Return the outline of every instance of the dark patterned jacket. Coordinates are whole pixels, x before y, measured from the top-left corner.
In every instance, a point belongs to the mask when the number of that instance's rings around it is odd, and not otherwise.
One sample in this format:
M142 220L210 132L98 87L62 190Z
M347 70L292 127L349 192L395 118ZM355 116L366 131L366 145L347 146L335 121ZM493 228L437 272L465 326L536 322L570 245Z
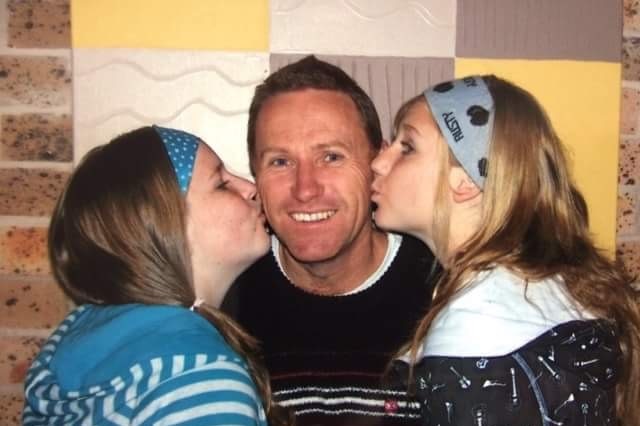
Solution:
M578 426L615 425L615 385L619 379L621 353L615 328L608 321L592 319L577 319L559 323L520 346L503 354L481 355L482 351L464 346L465 338L454 330L455 317L469 306L458 306L457 312L446 312L444 316L450 332L460 339L459 354L453 348L445 349L446 344L441 344L437 352L428 353L416 364L411 384L422 409L422 424L432 426L468 425L479 426ZM507 297L505 309L501 309L500 293L493 292L491 297L483 298L480 293L471 295L470 302L475 298L479 310L488 303L499 320L505 322L533 322L542 327L541 321L554 322L554 318L566 318L567 312L552 311L566 305L538 299L540 316L531 319L532 312L526 312L527 301L522 306ZM478 331L480 319L469 327L474 336L469 336L470 344L489 338L497 342L509 338L511 324L501 325L497 322L487 321L494 325L484 333ZM393 370L396 385L407 384L408 364L402 361L395 361ZM522 318L507 318L508 308L515 313L522 312ZM505 288L506 282L500 282L496 288ZM444 337L448 327L441 327ZM515 327L526 334L528 329ZM490 352L489 345L482 349ZM433 345L440 345L436 338ZM429 336L424 349L429 345Z

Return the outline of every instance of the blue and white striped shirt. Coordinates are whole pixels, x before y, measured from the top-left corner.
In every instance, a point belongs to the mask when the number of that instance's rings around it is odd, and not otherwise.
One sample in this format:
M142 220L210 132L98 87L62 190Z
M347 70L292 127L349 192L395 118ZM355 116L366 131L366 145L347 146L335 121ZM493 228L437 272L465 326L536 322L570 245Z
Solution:
M199 315L180 307L138 305L105 306L84 305L71 312L45 344L29 370L25 385L24 425L62 424L73 425L266 425L265 413L245 363L226 343L216 329Z

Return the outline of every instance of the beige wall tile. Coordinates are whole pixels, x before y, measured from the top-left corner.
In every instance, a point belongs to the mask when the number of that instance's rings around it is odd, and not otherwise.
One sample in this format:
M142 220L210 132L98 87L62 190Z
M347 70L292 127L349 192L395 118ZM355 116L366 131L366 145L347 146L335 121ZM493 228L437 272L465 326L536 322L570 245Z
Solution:
M37 168L33 169L21 168L2 168L0 172L0 215L47 216L51 214L58 196L70 173L57 170Z
M19 426L21 423L21 415L24 403L24 399L22 393L0 393L0 424L4 426Z
M619 165L619 184L624 185L637 185L640 178L640 139L629 139L623 140L620 144Z
M32 161L52 161L71 162L73 150L72 142L72 121L70 115L41 114L20 114L18 115L6 115L1 117L0 146L0 160L11 161L21 160Z
M26 227L24 228L12 226L14 227L0 227L0 274L12 274L45 276L49 274L50 269L48 263L46 242L47 240L47 229L38 227Z
M640 32L640 0L624 0L623 7L623 27L625 31L635 31Z
M617 208L617 236L630 235L638 234L640 230L638 227L638 190L634 187L624 187L619 190Z
M636 37L623 37L622 54L622 67L623 74L622 78L626 80L640 80L640 38Z
M621 133L624 135L636 135L638 128L638 124L640 116L640 92L638 89L627 87L623 87L622 92L621 119Z
M60 288L53 281L31 280L20 280L13 278L0 278L0 327L33 329L38 328L50 329L58 325L62 320L68 311L66 297Z
M70 47L71 42L70 31L70 9L69 0L8 0L9 15L8 24L8 43L10 47L23 48L59 48Z
M15 384L22 382L33 359L46 339L38 337L24 337L0 336L0 347L2 347L2 356L0 356L0 385Z
M635 277L640 277L640 241L624 241L617 244L616 257L622 261L630 274Z
M60 57L24 56L2 55L0 59L0 106L28 105L41 108L67 106L71 104L71 76L69 60Z

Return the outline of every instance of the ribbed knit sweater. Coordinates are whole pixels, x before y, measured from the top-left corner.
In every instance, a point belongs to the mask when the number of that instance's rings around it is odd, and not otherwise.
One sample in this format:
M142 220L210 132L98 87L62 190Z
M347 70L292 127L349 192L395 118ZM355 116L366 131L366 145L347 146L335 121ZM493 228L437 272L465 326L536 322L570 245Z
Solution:
M234 285L225 306L247 330L261 341L267 367L270 372L275 399L295 412L299 426L312 425L405 425L415 423L419 414L419 406L409 401L404 392L387 389L381 385L382 375L395 351L412 335L417 322L424 314L431 299L432 283L427 280L434 260L430 251L418 240L405 236L397 253L386 272L372 286L354 294L343 296L321 296L308 293L293 285L281 271L273 254L269 252L240 277Z

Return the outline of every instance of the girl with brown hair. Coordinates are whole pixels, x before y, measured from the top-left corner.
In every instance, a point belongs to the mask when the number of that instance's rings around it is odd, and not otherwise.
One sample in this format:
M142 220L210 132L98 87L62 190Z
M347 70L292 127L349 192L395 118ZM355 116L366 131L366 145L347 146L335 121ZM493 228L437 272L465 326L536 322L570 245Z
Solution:
M286 418L272 403L267 375L257 362L256 342L217 309L234 278L269 249L269 241L253 184L228 172L217 155L197 137L181 131L154 126L136 129L90 151L75 169L56 205L49 228L49 255L55 279L78 307L72 311L48 340L27 374L23 424L127 424L252 425L285 424Z
M570 177L563 147L543 109L529 92L495 76L473 76L434 86L402 107L396 117L394 141L384 148L372 164L375 175L372 199L377 205L375 220L378 227L414 234L433 249L445 270L438 283L432 307L419 324L413 339L402 349L393 369L406 375L422 406L424 424L433 425L640 425L640 316L637 295L626 272L595 247L588 232L586 204Z

